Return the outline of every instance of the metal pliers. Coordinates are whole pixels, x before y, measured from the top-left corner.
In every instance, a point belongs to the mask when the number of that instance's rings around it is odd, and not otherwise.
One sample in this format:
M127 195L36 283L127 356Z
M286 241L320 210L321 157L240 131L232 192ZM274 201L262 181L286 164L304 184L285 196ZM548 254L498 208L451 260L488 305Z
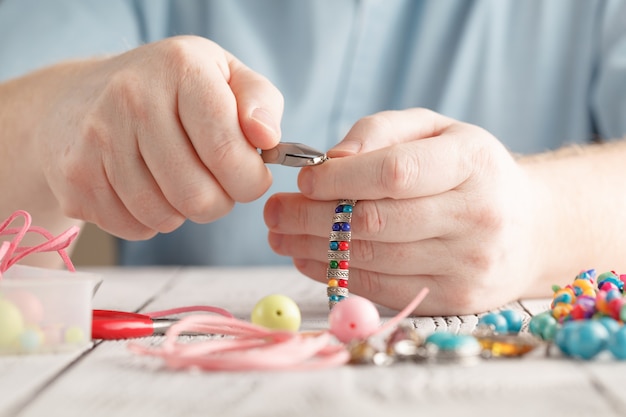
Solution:
M325 153L316 150L306 145L299 143L287 142L283 142L271 149L261 151L261 157L265 163L275 164L279 164L292 167L299 167L319 165L327 160L328 158Z

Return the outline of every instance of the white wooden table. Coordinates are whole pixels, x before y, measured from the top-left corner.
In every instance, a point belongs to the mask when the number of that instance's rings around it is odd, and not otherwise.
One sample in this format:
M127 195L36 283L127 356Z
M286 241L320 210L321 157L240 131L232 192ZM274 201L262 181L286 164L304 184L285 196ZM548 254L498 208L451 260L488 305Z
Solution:
M626 362L618 362L606 357L590 362L545 356L545 351L536 351L521 359L486 359L473 366L398 364L390 367L350 366L318 371L294 372L242 372L226 373L176 372L163 369L159 361L137 356L128 351L126 341L97 342L92 348L72 354L0 357L0 416L185 416L334 416L534 416L626 416ZM326 327L327 311L324 286L305 278L292 268L220 269L216 268L128 269L101 269L104 281L94 300L94 307L130 311L152 311L179 306L203 304L222 307L241 318L247 318L253 306L263 296L279 292L293 298L302 310L305 328ZM428 334L437 328L469 333L477 323L476 316L414 318L421 332ZM527 317L547 308L548 300L529 300L507 306L522 309ZM383 316L391 317L394 312L381 310Z

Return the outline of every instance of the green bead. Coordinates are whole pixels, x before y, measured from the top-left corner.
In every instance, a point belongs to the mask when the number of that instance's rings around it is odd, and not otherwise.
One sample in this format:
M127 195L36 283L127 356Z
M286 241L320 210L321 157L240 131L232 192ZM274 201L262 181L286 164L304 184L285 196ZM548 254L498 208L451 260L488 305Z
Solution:
M288 297L283 295L276 294L265 297L258 301L251 313L251 322L257 325L276 330L298 331L301 323L301 313L296 303Z
M556 331L558 327L558 322L552 315L550 311L547 311L532 317L529 323L529 330L532 334L545 340L552 340Z
M331 260L329 263L329 267L332 269L337 269L339 265L338 261L335 260Z

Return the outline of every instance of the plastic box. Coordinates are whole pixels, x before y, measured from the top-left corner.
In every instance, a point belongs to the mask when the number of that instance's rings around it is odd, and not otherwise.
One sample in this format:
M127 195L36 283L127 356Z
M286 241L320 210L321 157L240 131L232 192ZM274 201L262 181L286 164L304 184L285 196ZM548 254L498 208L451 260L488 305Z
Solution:
M3 278L0 282L0 355L67 352L88 347L91 343L92 297L100 282L99 276L91 273L62 271L15 265L3 274Z

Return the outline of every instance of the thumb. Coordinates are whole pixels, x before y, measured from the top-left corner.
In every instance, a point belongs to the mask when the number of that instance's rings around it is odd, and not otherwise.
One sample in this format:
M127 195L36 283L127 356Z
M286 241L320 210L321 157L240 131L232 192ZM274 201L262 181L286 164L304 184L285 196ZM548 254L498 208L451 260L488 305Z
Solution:
M284 99L279 90L265 77L253 71L228 53L228 62L230 73L229 85L236 99L240 126L245 136L252 146L262 149L268 149L277 145L280 140L281 134L280 124L284 106Z
M452 124L453 120L427 109L421 108L414 108L402 111L384 111L363 118L356 122L342 141L326 153L331 158L348 156L378 150L396 144L413 140L423 139L439 135L442 131Z

